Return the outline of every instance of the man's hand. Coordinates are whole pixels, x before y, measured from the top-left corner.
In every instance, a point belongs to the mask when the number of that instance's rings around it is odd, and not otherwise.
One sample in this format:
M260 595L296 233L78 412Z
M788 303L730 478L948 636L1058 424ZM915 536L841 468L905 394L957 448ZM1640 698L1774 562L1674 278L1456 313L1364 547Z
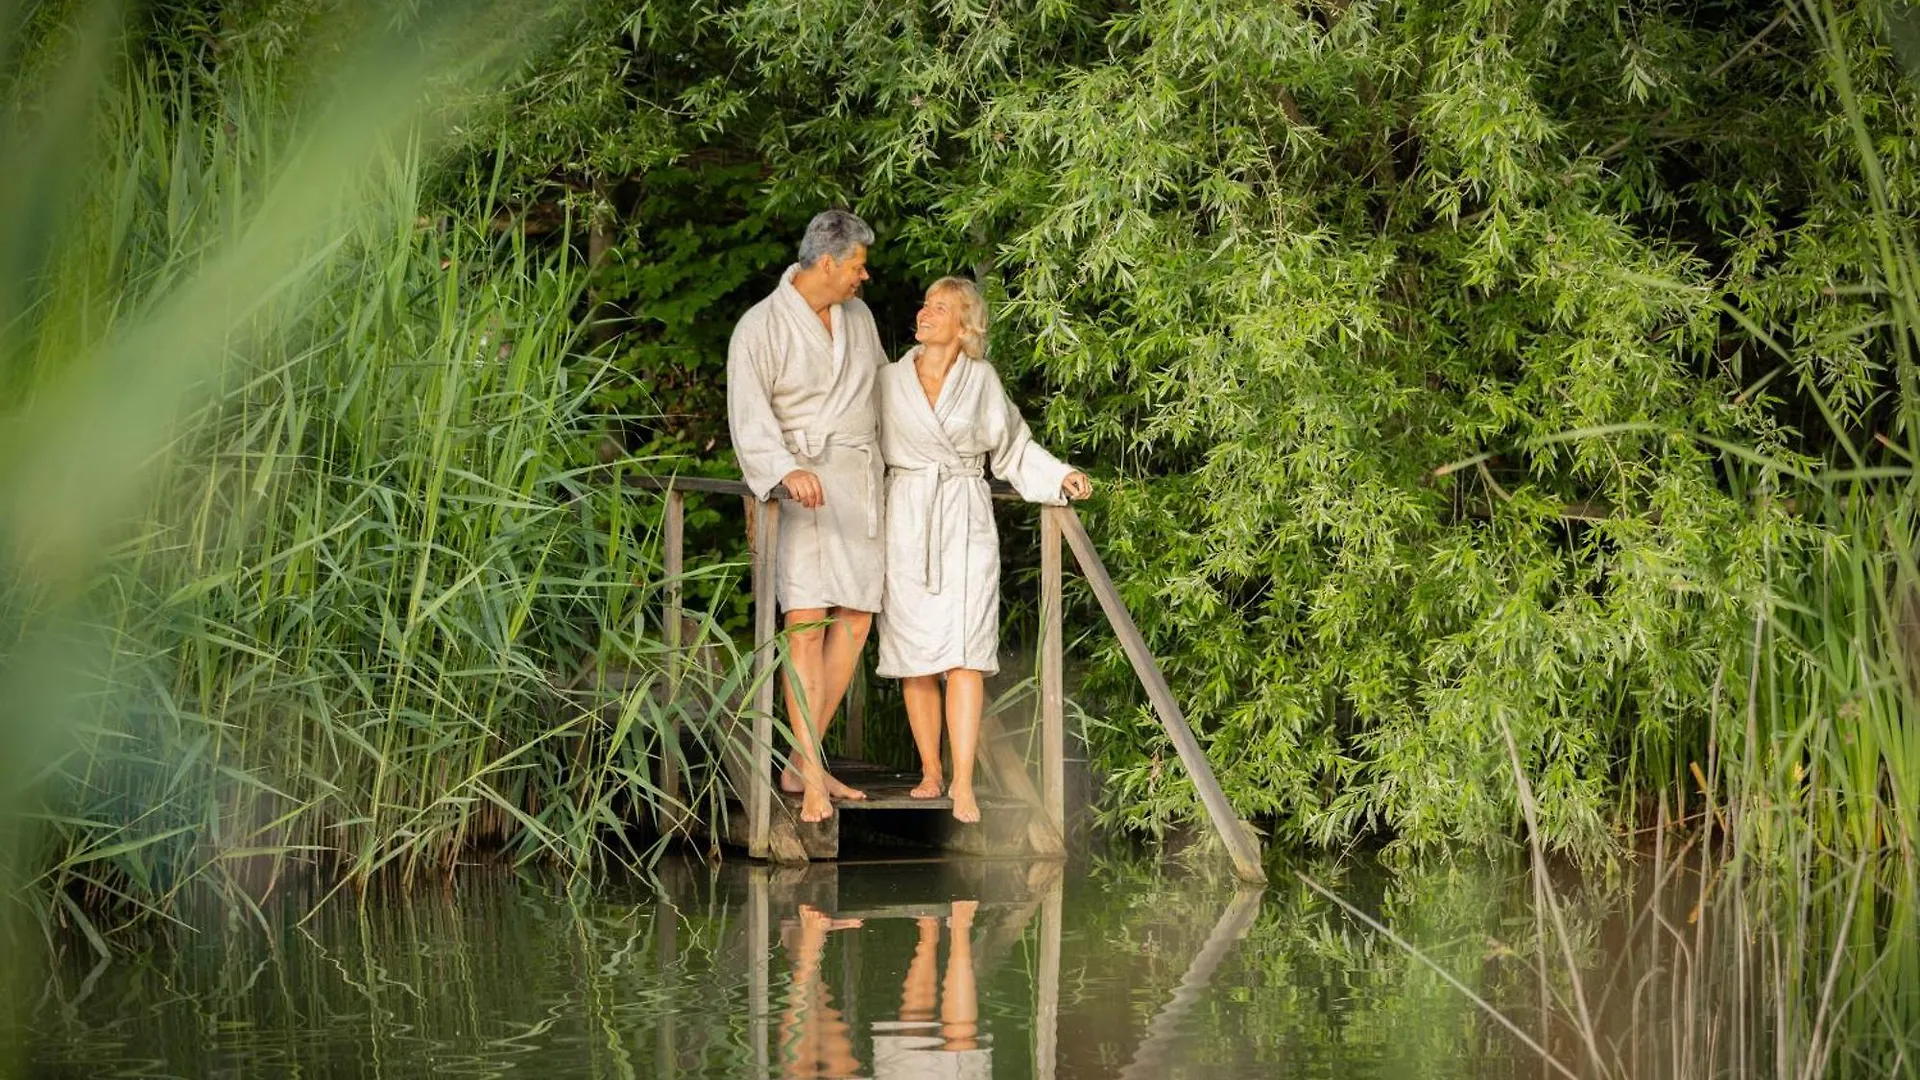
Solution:
M1092 484L1090 478L1084 473L1076 470L1067 476L1062 485L1063 490L1069 499L1077 501L1086 499L1092 493Z
M824 504L824 488L816 474L806 469L794 469L783 478L782 483L792 499L808 509L816 509Z

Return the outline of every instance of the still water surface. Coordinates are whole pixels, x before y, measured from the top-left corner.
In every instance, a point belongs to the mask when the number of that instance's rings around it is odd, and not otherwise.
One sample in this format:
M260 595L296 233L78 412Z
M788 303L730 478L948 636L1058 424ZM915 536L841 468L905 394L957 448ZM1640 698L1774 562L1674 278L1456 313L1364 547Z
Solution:
M583 887L540 876L476 869L445 885L330 902L302 923L310 899L285 899L263 927L231 915L148 939L130 953L101 962L78 942L56 958L31 1022L29 1074L50 1077L781 1077L975 1078L1296 1077L1384 1078L1540 1076L1540 1064L1429 969L1277 867L1273 886L1258 892L1183 866L1139 860L1067 865L975 860L818 865L798 873L688 860L661 865L657 878ZM1497 1002L1520 1002L1535 986L1535 968L1506 944L1533 922L1512 900L1528 891L1513 869L1487 866L1387 873L1332 862L1308 869Z

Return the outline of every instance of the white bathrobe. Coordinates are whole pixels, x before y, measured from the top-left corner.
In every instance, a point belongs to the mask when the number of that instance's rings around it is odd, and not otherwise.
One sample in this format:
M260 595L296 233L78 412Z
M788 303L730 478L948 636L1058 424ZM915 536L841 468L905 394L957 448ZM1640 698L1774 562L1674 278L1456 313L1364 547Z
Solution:
M1038 445L989 364L962 356L948 373L936 404L929 405L913 367L918 348L880 372L881 447L887 466L885 599L879 621L879 675L898 678L965 668L991 673L998 670L999 588L998 538L984 468L1010 483L1026 501L1061 505L1063 481L1073 470Z
M740 318L730 341L727 369L729 423L736 455L748 486L762 499L796 467L814 472L824 485L825 503L812 511L791 500L781 504L775 594L782 610L845 607L870 612L879 610L883 589L882 491L883 471L876 431L875 374L887 361L872 316L864 303L854 298L831 308L832 335L791 283L798 266L788 267L775 291Z

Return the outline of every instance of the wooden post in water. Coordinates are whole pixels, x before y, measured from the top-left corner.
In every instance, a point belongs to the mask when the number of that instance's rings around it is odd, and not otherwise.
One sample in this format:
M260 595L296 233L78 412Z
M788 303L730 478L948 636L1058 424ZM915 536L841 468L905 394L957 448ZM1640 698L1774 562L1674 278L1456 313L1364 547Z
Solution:
M755 1059L756 1077L766 1077L772 1058L769 1043L770 1021L770 988L771 920L768 870L763 867L751 867L748 872L748 897L746 957L748 966L749 1036Z
M772 786L772 724L776 675L776 590L775 583L780 502L777 498L751 504L756 511L753 577L755 640L755 675L758 686L753 719L748 790L742 793L748 812L748 853L751 858L766 859L770 851Z
M1037 983L1035 999L1034 1044L1035 1059L1034 1076L1039 1080L1055 1080L1057 1073L1057 1033L1058 1029L1063 881L1057 875L1051 881L1042 903Z
M1112 580L1076 512L1070 507L1059 507L1058 519L1063 533L1157 713L1232 860L1238 876L1250 882L1265 883L1259 849L1250 827L1235 814L1145 641L1126 608Z
M664 634L668 647L668 684L670 694L679 694L678 676L681 669L683 602L681 578L684 571L684 492L670 487L666 494L663 523L663 571L667 579L667 590ZM682 795L680 769L680 723L677 713L672 712L673 702L667 702L670 718L661 749L662 790L670 807L679 804Z
M678 962L677 933L678 910L668 902L664 893L656 893L656 946L657 972L664 984L673 985ZM665 1077L678 1075L678 1049L676 1015L675 1010L667 1007L660 1015L656 1056L656 1075Z
M1041 512L1041 630L1040 685L1042 733L1042 771L1041 784L1044 814L1049 826L1063 842L1066 835L1064 761L1065 743L1062 551L1062 514L1072 512L1066 507L1043 506Z

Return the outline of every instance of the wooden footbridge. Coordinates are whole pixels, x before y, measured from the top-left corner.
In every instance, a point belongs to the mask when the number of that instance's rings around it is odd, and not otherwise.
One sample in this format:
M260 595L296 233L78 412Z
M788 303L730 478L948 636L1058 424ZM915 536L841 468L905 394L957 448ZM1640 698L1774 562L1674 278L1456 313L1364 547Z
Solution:
M980 765L991 783L981 798L982 822L976 827L955 826L948 835L951 846L984 854L1005 853L1013 846L1042 857L1064 857L1066 829L1064 640L1062 620L1063 546L1071 550L1201 798L1209 820L1242 880L1264 881L1258 842L1251 827L1237 817L1076 511L1070 506L1042 506L1040 525L1039 779L991 714L982 718ZM682 646L685 499L689 491L739 497L746 508L750 540L754 639L753 701L722 747L722 762L738 808L719 823L722 838L745 848L750 857L786 863L836 858L844 817L951 807L950 799L914 800L905 793L915 779L858 761L831 761L830 769L870 795L865 801L835 800L836 813L824 823L801 823L798 798L781 793L775 781L775 668L780 656L773 567L785 490L777 487L768 500L757 500L743 481L705 478L629 476L630 486L660 493L664 497L663 542L668 591L664 626L670 650ZM861 722L856 708L849 704L848 745L860 747ZM1019 501L1009 487L997 481L991 486L996 501ZM666 769L668 794L676 794L677 773Z

